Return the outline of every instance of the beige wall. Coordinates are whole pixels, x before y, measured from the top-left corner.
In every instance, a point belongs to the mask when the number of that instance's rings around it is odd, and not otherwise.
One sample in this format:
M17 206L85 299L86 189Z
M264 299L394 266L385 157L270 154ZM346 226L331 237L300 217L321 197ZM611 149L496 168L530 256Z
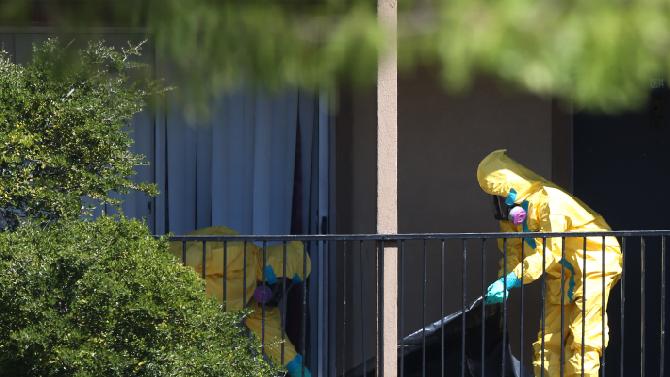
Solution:
M439 83L438 77L426 70L400 76L398 103L399 151L398 162L398 216L399 232L470 232L497 231L497 226L492 216L489 199L478 187L475 174L477 164L490 150L507 148L511 156L548 178L552 176L552 102L515 91L486 79L479 80L470 91L461 95L447 95ZM337 233L366 233L375 231L376 136L375 93L350 90L341 94L338 112L336 149L337 169ZM361 359L360 338L360 271L365 277L364 302L369 302L368 313L374 315L374 253L370 250L360 258L357 250L350 250L339 272L346 268L348 285L346 291L347 301L354 304L338 310L338 319L347 318L346 334L341 326L337 334L347 336L347 364L354 365ZM446 242L445 264L440 263L440 242L427 244L428 297L425 315L428 323L440 318L441 267L445 275L444 314L460 309L461 302L462 242ZM401 288L405 298L405 334L421 326L422 308L423 244L407 243L404 261L406 280ZM467 259L467 279L468 300L478 297L482 290L481 267L481 243L469 242ZM525 346L528 358L530 342L537 332L538 299L536 286L525 291L526 306ZM518 351L518 289L510 303L512 310L510 318L513 346ZM492 246L486 252L486 285L494 279L499 254ZM374 320L364 322L367 356L374 354Z

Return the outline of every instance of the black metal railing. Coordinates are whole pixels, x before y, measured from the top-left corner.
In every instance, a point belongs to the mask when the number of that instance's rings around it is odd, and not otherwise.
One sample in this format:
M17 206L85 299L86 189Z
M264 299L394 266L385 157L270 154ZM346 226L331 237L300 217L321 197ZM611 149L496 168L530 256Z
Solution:
M174 245L179 245L181 262L195 267L211 288L213 276L220 280L220 300L224 306L236 299L244 306L260 309L260 339L264 352L278 346L281 350L278 362L285 364L290 340L302 358L300 367L312 369L312 375L362 376L383 375L382 360L384 289L397 289L398 376L502 376L525 375L552 376L576 375L593 376L665 376L666 240L670 231L618 231L613 232L561 233L446 233L379 235L179 236L170 238ZM503 279L505 300L500 304L484 304L487 289L493 281L512 272L514 261L538 262L518 264L522 275L532 274L526 269L542 269L536 282L507 291L507 281ZM383 286L383 260L391 250L398 259L397 286ZM269 307L250 291L254 287L267 287L275 297ZM275 263L278 280L270 285L265 267L269 263ZM327 268L316 269L310 263L318 253L335 257L318 259L318 263L331 263ZM280 328L266 322L266 313L276 314L275 309L280 311ZM208 267L208 253L217 253L223 262ZM233 258L242 258L242 272L230 269ZM241 286L240 298L231 297L231 285ZM261 267L252 272L248 261L255 258ZM289 300L291 290L298 286L299 299ZM290 325L293 313L300 317L299 324ZM194 260L193 250L197 250L199 262ZM531 351L536 332L539 339ZM259 284L247 284L253 277ZM299 241L303 247L291 248ZM616 259L620 249L620 268ZM300 308L289 307L298 301ZM609 322L609 345L606 335Z

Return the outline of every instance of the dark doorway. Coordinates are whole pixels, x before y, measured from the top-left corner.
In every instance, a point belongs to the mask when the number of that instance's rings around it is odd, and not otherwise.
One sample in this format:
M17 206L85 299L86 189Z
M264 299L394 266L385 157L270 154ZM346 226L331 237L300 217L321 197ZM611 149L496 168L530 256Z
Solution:
M614 230L652 229L670 229L670 112L670 90L663 87L654 90L645 108L638 111L614 115L579 113L574 114L574 194L604 216ZM641 351L641 274L640 239L628 239L625 252L625 292L624 349L621 343L621 283L611 292L608 312L610 331L610 343L606 352L606 376L629 376L640 375ZM646 293L644 322L645 332L645 373L650 376L659 376L660 355L661 305L661 253L660 240L648 239L646 243L644 267L646 271L645 287ZM670 356L666 346L665 361ZM621 358L622 351L624 355L623 364Z

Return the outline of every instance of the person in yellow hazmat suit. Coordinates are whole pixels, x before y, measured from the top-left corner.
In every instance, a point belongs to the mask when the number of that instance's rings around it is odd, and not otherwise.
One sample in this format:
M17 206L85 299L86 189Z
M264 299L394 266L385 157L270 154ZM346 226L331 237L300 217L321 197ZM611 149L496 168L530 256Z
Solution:
M564 346L564 376L580 376L583 368L585 376L598 376L601 356L608 342L607 320L605 316L605 342L603 346L603 312L606 308L609 292L619 279L622 271L622 253L616 237L587 237L573 237L559 238L508 238L506 242L499 240L499 248L506 253L506 264L501 259L500 278L489 286L485 299L486 304L501 303L509 294L509 289L533 282L544 273L546 285L545 304L544 352L542 352L542 329L533 347L535 356L533 363L536 377L540 375L540 370L544 367L544 376L559 376L561 368L561 342ZM502 232L572 232L609 231L610 228L603 218L578 199L561 190L557 185L543 178L510 158L503 149L491 153L480 162L477 171L477 178L480 186L485 193L492 195L497 218ZM561 334L561 311L563 311L564 331ZM603 294L606 303L603 308Z
M223 304L226 311L237 311L251 307L251 313L243 319L245 324L263 344L264 353L274 362L287 368L291 377L311 377L311 373L304 365L302 356L286 336L282 336L281 312L277 306L276 294L282 290L284 286L278 279L283 278L291 279L295 284L304 281L311 271L311 261L302 243L295 241L269 246L262 248L251 242L236 241L220 242L209 241L205 243L204 256L202 241L185 242L173 241L170 245L170 251L181 260L185 251L185 263L193 268L200 276L204 275L206 292ZM237 235L237 231L221 226L214 226L196 230L187 235Z

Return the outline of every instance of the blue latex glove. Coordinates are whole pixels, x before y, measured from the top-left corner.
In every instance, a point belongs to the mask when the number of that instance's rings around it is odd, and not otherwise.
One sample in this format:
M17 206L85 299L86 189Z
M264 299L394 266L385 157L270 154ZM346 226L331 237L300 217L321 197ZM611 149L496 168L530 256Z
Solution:
M307 367L304 367L304 375L303 372L303 365L302 367L303 360L302 356L298 353L286 366L286 367L291 377L311 377L311 373Z
M504 297L509 297L509 292L505 293L505 283L503 279L507 280L506 281L506 285L507 289L515 288L520 287L522 283L520 279L511 271L505 278L501 278L492 283L488 288L487 293L485 299L485 304L497 304L503 302Z

